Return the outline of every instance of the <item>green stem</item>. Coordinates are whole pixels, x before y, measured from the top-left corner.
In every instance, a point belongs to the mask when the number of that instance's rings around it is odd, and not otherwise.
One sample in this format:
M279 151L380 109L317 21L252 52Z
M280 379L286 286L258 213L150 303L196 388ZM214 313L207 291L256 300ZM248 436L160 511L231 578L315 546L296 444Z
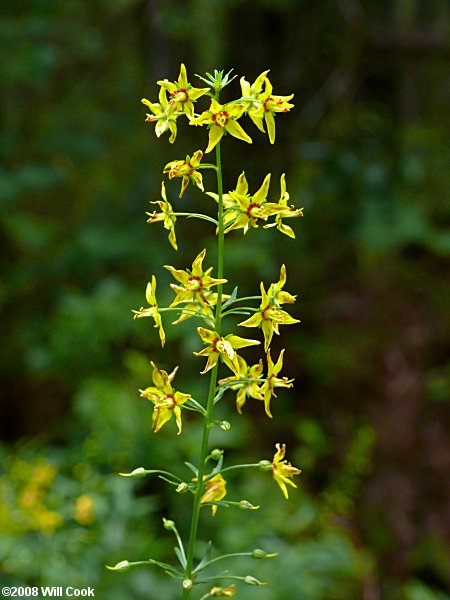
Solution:
M192 317L196 317L206 322L209 326L214 327L215 323L213 319L202 313L197 310L191 310L185 307L185 301L183 301L183 305L178 305L175 307L168 307L158 308L159 312L169 312L174 311L180 313L190 314ZM134 311L137 312L139 311Z
M258 312L260 309L254 307L250 307L242 306L244 307L239 307L224 311L222 315L222 317L232 314L244 314L244 315Z
M247 556L252 557L254 553L250 552L242 552L238 553L232 553L220 556L210 560L202 565L201 570L202 570L219 561L230 558L237 557Z
M220 141L216 146L217 181L218 195L218 259L218 279L223 279L224 269L224 229L223 214L224 210L223 203L223 186L222 175L221 154ZM215 317L216 315L216 331L220 336L221 332L222 310L222 284L219 284L217 288L217 295L218 293Z
M190 218L196 218L210 222L217 226L218 224L217 220L207 215L199 213L179 212L174 212L173 215L176 216L184 216Z
M208 452L210 427L212 420L212 416L218 376L218 361L211 371L209 390L205 416L203 426L202 440L198 472L198 486L194 498L186 566L185 573L185 578L190 579L193 572L193 565L200 511L201 498L203 493L204 485L203 479L205 474ZM224 235L223 212L223 189L220 141L216 146L216 153L218 204L218 251L217 278L222 280L224 269ZM217 299L215 315L215 331L220 337L221 331L222 313L222 284L217 285ZM183 600L189 600L191 589L183 589Z
M202 163L196 167L197 170L202 169L212 169L217 170L217 166L213 164L206 163Z
M250 463L248 464L234 465L227 467L224 468L219 471L221 473L233 470L251 468L258 468L260 467L259 463Z
M261 295L257 295L259 296L254 296L238 297L233 300L228 300L227 305L228 306L235 303L250 300L261 300Z

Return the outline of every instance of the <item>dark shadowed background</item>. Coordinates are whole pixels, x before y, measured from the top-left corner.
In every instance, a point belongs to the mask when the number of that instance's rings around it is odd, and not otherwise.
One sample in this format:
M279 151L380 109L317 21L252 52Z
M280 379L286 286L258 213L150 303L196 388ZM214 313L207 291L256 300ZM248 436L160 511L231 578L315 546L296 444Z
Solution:
M278 118L275 147L248 122L252 146L227 138L223 144L226 189L230 190L244 167L252 190L272 171L272 196L277 200L279 175L285 171L292 203L304 207L305 217L295 224L296 240L261 229L227 235L226 274L251 294L260 281L277 281L281 262L287 264L287 290L300 296L292 311L302 324L284 329L272 352L287 348L283 373L297 380L294 390L281 390L273 405L274 421L266 418L259 403L250 401L237 419L232 395L219 408L234 427L212 439L236 463L272 458L275 442L286 441L291 462L304 470L287 503L269 476L259 473L229 481L234 495L262 505L260 511L238 512L223 508L214 521L206 513L201 534L229 552L259 547L281 553L276 562L238 565L271 584L263 588L241 590L242 598L320 600L449 600L450 561L446 548L450 538L449 341L448 117L449 7L445 0L185 0L145 1L17 0L3 7L0 19L1 67L0 197L1 263L0 581L10 585L95 587L98 598L176 598L175 585L153 570L110 573L103 565L151 557L172 561L172 542L160 519L173 516L184 534L188 529L189 505L158 479L131 482L116 475L139 466L183 469L182 460L197 458L199 434L197 421L188 418L180 438L170 422L157 436L150 431L151 406L139 398L138 389L151 384L151 358L168 370L180 363L179 389L202 393L197 336L189 325L168 329L168 350L161 350L150 320L133 321L131 310L145 304L145 285L157 273L161 306L172 298L161 264L185 269L204 246L213 254L214 241L209 224L176 223L180 252L171 249L161 226L146 224L149 201L158 200L163 166L205 145L204 131L183 127L173 148L166 135L158 140L141 104L142 96L157 102L157 78L176 79L182 61L194 86L196 73L231 68L251 82L267 68L276 94L294 94L295 110ZM205 197L190 188L179 206L200 210ZM230 99L240 94L238 78L228 87ZM179 183L170 185L170 200L176 199Z

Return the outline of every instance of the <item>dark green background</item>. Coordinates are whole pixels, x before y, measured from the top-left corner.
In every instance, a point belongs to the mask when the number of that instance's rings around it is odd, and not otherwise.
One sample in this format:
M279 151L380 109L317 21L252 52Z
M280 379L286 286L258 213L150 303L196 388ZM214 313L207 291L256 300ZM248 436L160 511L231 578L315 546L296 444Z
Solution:
M0 19L1 67L0 193L2 342L1 347L1 432L0 580L6 584L95 586L99 598L173 598L175 584L151 570L118 575L104 570L105 563L153 557L172 561L172 542L160 519L174 517L183 533L188 529L189 503L156 478L135 486L115 474L139 466L183 471L182 460L196 460L200 435L195 420L188 420L179 439L171 422L157 437L150 432L151 407L139 398L138 389L150 384L149 359L168 369L179 363L178 389L203 394L199 360L191 356L200 344L190 325L168 329L168 348L162 351L150 320L132 321L131 310L144 304L145 284L155 272L161 305L171 300L164 263L185 269L204 246L213 262L215 241L209 225L178 221L179 253L173 252L160 225L147 226L145 212L158 197L164 164L206 146L205 131L183 127L173 148L166 137L157 140L139 99L157 100L157 78L176 79L182 61L194 86L194 73L231 68L251 81L268 67L275 94L295 93L295 110L278 118L275 147L249 121L244 127L253 138L253 146L228 138L222 143L227 191L244 167L252 190L272 171L271 197L277 200L279 175L285 171L292 203L305 208L305 217L295 223L296 241L263 229L226 236L226 277L244 292L256 293L260 280L277 281L281 261L288 267L287 290L300 296L292 312L303 324L285 328L272 353L287 348L283 373L297 380L294 390L281 390L273 405L274 421L267 420L258 402L248 403L241 418L236 416L231 395L218 411L234 425L229 433L214 434L213 442L226 449L229 463L271 458L277 441L287 441L289 460L304 470L287 503L268 475L255 474L229 481L229 497L248 499L263 508L251 513L222 509L214 520L205 514L201 537L214 539L221 550L244 551L259 546L282 553L273 563L239 563L238 570L271 581L270 587L241 589L242 598L320 600L443 600L449 598L449 478L449 320L448 101L445 82L449 64L449 9L442 0L278 0L102 1L18 0L3 7ZM19 499L37 461L43 457L58 470L52 485L43 491L42 503L64 517L52 536L26 522ZM87 526L73 520L75 499L84 493L94 498L95 520ZM190 188L177 209L202 210L206 198ZM226 89L231 98L239 94L238 79ZM178 183L168 185L170 200L177 198Z

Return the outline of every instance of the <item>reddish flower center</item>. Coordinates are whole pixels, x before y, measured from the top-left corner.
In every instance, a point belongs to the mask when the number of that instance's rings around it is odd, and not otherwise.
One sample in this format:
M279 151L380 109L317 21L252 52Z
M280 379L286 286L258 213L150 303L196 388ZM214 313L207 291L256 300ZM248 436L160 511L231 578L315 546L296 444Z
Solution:
M270 108L268 105L271 103L273 103L273 98L271 97L267 97L269 98L266 98L263 104L264 111L266 112L270 112L271 109Z
M219 339L216 344L216 350L221 354L225 353L225 345L222 339Z
M220 127L225 127L228 122L229 118L229 114L225 111L220 111L220 112L213 114L211 118L212 118L213 122Z
M225 347L225 343L223 338L215 338L211 343L213 351L219 353L219 354L223 354L226 352Z
M201 278L197 276L193 276L188 279L186 286L187 289L191 291L196 291L200 290L203 286L203 282Z
M172 98L170 101L170 103L178 102L185 103L189 100L189 96L188 92L184 88L180 88L170 94Z
M270 320L271 319L270 315L270 307L268 306L264 307L266 308L261 309L261 313L262 319L266 320ZM267 314L268 312L269 314Z
M173 410L177 403L175 397L171 394L167 394L165 398L165 401L166 399L168 405L164 408L168 408L169 410Z
M251 203L247 208L246 213L248 217L249 218L257 218L259 215L260 204L258 203Z

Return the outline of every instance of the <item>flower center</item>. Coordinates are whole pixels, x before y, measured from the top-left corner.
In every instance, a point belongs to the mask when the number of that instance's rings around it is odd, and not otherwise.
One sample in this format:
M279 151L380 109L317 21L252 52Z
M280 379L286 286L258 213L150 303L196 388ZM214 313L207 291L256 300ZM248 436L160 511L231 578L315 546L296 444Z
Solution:
M186 175L191 175L194 170L194 169L191 164L185 161L180 164L174 167L173 168L169 173L169 178L178 177L182 177Z
M215 123L217 125L220 127L225 127L228 122L229 114L225 111L221 111L212 115L212 119Z
M267 97L269 98L266 98L263 104L263 107L265 112L269 112L271 111L270 104L274 102L273 98L271 97Z
M251 203L248 207L246 211L246 213L249 218L256 218L259 216L260 204L258 203Z
M188 279L188 280L186 284L186 288L190 291L197 291L201 289L203 285L202 279L197 276L193 276Z
M181 89L175 91L171 93L172 98L171 103L177 102L186 103L189 99L189 95L187 91L183 88L179 88Z
M272 311L269 306L267 306L261 310L261 315L263 320L271 320L272 316Z
M172 394L167 394L165 398L165 403L167 404L163 407L171 410L177 405L175 398Z
M215 350L222 354L225 353L225 345L223 340L221 339L219 339L215 344Z

